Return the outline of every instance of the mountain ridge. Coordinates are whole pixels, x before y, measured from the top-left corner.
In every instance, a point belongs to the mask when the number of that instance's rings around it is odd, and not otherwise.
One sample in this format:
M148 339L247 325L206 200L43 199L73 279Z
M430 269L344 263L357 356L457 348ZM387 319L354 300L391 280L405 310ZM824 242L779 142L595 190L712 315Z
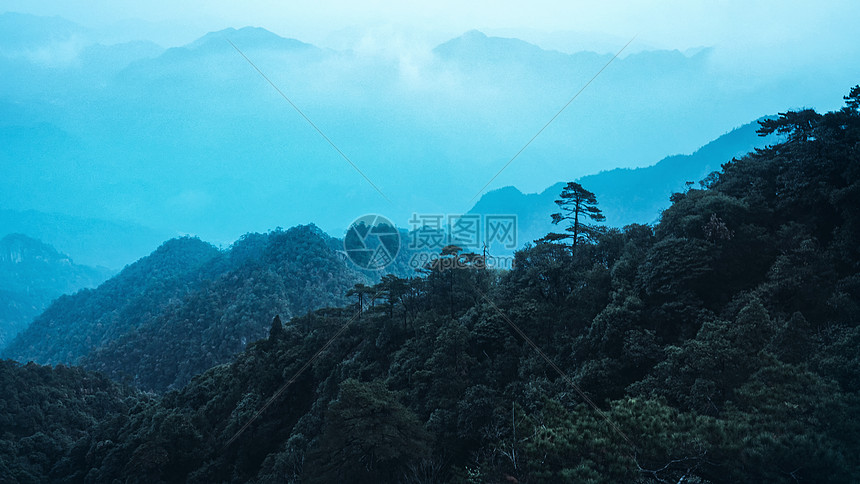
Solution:
M241 48L266 48L273 49L280 48L286 50L297 50L312 49L319 50L319 47L291 38L282 36L264 28L247 26L236 29L232 27L213 32L209 32L196 40L182 47L189 50L196 50L200 49L213 51L222 49L225 44L230 45L225 41L238 42L237 46Z
M353 269L331 247L330 237L314 226L308 225L261 234L246 234L224 252L198 238L186 237L168 240L151 254L128 266L116 276L96 288L58 299L3 351L4 356L21 362L34 361L41 364L81 364L86 368L99 370L117 380L129 379L142 388L159 391L182 386L195 375L213 366L227 361L247 343L263 336L268 327L265 321L278 314L286 318L322 307L346 304L346 291L356 283L370 282L371 277Z
M756 133L760 121L769 118L765 117L735 128L687 155L680 154L668 156L649 166L634 168L616 168L581 177L575 180L588 190L594 192L598 201L598 206L607 218L606 225L619 228L632 223L648 224L658 222L661 211L670 205L669 195L684 190L686 181L696 183L734 159L778 141L774 135L763 139ZM558 182L538 193L524 193L512 185L488 192L470 209L469 213L494 214L516 214L523 241L533 241L552 231L560 230L552 224L549 215L559 210L554 202L565 182Z
M96 286L113 274L111 270L75 264L69 256L60 252L56 248L41 241L22 234L8 234L0 239L0 351L56 298L64 294L72 294L79 290Z

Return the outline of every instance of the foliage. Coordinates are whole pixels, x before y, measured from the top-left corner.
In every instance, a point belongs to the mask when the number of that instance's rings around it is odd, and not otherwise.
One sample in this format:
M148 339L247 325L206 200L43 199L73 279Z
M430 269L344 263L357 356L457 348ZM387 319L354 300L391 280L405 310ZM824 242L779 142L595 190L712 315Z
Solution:
M148 397L113 383L102 376L61 365L54 368L39 366L31 363L23 366L8 360L0 360L0 427L0 477L3 482L45 482L51 475L69 470L54 468L55 464L63 459L76 442L86 437L97 424L127 413L135 406L146 405L149 401Z
M227 362L250 342L267 336L269 327L265 322L277 314L289 317L322 307L344 304L345 289L364 277L344 265L327 245L324 234L314 227L307 226L265 234L248 234L223 253L197 239L176 239L165 244L150 256L134 264L96 290L61 299L45 312L6 352L6 356L22 361L33 360L39 363L78 363L87 368L101 371L118 380L127 379L143 389L161 391L182 386L194 376L217 364ZM53 336L61 327L65 335L61 338Z

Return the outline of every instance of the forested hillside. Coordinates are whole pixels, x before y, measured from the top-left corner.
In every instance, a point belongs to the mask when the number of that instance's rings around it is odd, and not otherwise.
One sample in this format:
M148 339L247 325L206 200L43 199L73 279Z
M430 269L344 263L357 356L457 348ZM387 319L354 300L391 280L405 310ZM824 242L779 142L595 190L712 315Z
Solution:
M287 318L318 308L346 303L345 292L357 282L369 282L369 277L350 269L329 246L330 238L313 226L305 226L283 231L246 235L225 252L194 238L175 239L167 242L151 255L135 263L98 288L59 299L4 351L4 356L22 362L81 364L86 368L98 370L118 380L128 380L143 389L158 390L183 386L193 376L215 365L228 361L248 343L264 336L273 313Z
M216 248L197 239L185 238L168 241L149 256L127 267L117 275L96 288L59 298L4 350L4 356L23 362L32 361L42 364L75 363L91 349L114 340L165 306L171 298L181 296L194 281L193 273L219 253Z
M812 111L788 112L762 123L761 134L784 133L787 141L728 162L700 188L675 194L657 226L636 225L596 232L594 239L574 246L542 242L517 253L515 269L501 273L484 269L480 257L451 248L418 279L384 278L371 292L380 300L368 308L323 309L282 322L267 315L268 337L253 344L232 363L214 367L182 389L103 421L71 446L64 440L50 458L32 453L20 466L40 458L46 462L30 471L34 478L63 482L479 482L502 483L613 482L857 482L860 478L860 304L860 85L851 90L845 109L821 115Z
M0 239L0 349L6 346L12 338L49 305L53 299L63 294L71 294L82 288L94 287L108 278L112 272L106 269L90 267L77 264L68 256L58 251L52 246L22 234L10 234Z
M85 437L96 426L109 419L129 413L134 406L145 406L150 403L148 397L130 389L121 387L102 376L76 368L71 368L61 365L53 368L29 364L23 366L9 360L0 362L0 431L0 483L33 483L46 481L56 463L65 458L74 443Z

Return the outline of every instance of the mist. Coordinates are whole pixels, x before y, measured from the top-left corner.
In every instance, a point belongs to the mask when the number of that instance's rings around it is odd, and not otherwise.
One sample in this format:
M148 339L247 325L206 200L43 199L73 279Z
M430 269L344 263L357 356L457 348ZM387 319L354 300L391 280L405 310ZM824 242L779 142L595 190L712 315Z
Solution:
M383 213L404 226L412 213L465 213L489 190L511 185L527 193L605 170L649 166L668 155L691 152L736 127L790 107L836 108L840 93L857 78L857 46L843 38L844 11L735 6L741 17L683 5L652 10L635 3L590 10L537 6L533 19L514 24L522 10L447 5L372 10L332 3L331 15L257 3L241 10L217 1L205 13L165 4L162 9L113 3L88 7L55 1L32 6L12 2L6 7L49 17L6 13L0 53L3 120L0 124L4 173L0 207L132 223L170 234L192 234L225 246L246 232L313 222L336 236L363 213ZM835 28L816 30L831 21Z

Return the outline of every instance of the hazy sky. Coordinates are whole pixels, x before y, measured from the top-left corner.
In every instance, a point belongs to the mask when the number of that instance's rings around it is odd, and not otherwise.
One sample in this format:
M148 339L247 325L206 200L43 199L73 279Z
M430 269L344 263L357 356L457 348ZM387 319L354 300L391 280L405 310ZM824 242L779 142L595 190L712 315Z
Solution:
M471 29L517 29L531 33L567 31L599 32L627 39L638 33L640 41L657 47L682 49L706 45L722 45L744 51L753 56L798 56L803 59L822 52L857 51L856 19L860 18L860 1L726 1L654 0L548 1L464 1L438 0L421 2L328 0L308 2L257 0L239 2L223 0L177 2L173 0L94 0L80 1L58 0L5 0L3 9L44 15L59 15L88 26L103 26L131 18L171 25L171 30L161 29L164 43L190 41L208 30L249 25L265 27L282 35L320 44L346 30L409 33L440 41Z
M436 0L427 2L326 0L307 2L263 0L238 1L114 0L2 0L0 10L66 18L92 30L88 39L106 43L146 39L168 47L187 44L212 31L249 26L262 27L280 35L334 49L351 49L370 58L394 56L392 64L408 74L411 66L420 64L434 46L474 29L493 35L519 38L546 48L570 53L582 50L614 52L636 35L625 55L641 50L713 47L700 73L702 91L695 94L701 108L687 118L673 120L699 132L684 134L668 129L670 146L646 156L617 157L616 165L584 166L567 163L567 173L530 168L529 158L555 159L559 157L539 151L551 145L550 136L562 136L565 119L572 124L589 105L586 95L489 188L513 184L527 191L540 191L551 184L617 166L645 166L673 153L688 153L729 130L765 114L808 106L823 111L840 108L846 89L860 81L860 37L857 33L860 1L720 1L662 0L542 1ZM520 144L487 155L478 178L490 177ZM627 131L623 139L646 146L654 142L645 132ZM536 105L535 109L545 109L547 119L567 97L566 92L552 103ZM653 94L641 94L650 100L666 93L674 95L671 81ZM530 137L535 127L512 134L517 143ZM705 123L716 119L721 107L725 107L721 124ZM602 78L587 93L596 97ZM237 233L268 227L236 227ZM337 139L350 148L348 132ZM363 167L372 170L372 162L364 160ZM564 87L572 94L579 84ZM654 112L638 112L646 120ZM254 77L243 64L248 79ZM330 121L326 129L336 130ZM311 136L310 144L320 140ZM753 106L748 100L761 101Z
M860 45L855 24L860 15L860 2L853 0L798 1L794 0L764 1L731 0L717 1L665 0L544 1L437 0L418 2L381 0L360 2L349 0L321 0L310 2L263 0L238 1L219 0L178 2L174 0L4 0L1 9L40 15L58 15L103 32L112 42L148 38L168 47L188 43L208 32L230 27L259 26L284 36L335 49L352 48L404 58L429 51L433 46L475 28L491 35L517 37L549 49L571 52L582 50L614 52L634 36L638 37L624 54L654 48L685 50L705 46L716 47L712 60L716 70L732 71L752 79L759 75L776 76L799 71L828 73L860 64ZM838 107L838 102L830 106L813 106L821 110Z

